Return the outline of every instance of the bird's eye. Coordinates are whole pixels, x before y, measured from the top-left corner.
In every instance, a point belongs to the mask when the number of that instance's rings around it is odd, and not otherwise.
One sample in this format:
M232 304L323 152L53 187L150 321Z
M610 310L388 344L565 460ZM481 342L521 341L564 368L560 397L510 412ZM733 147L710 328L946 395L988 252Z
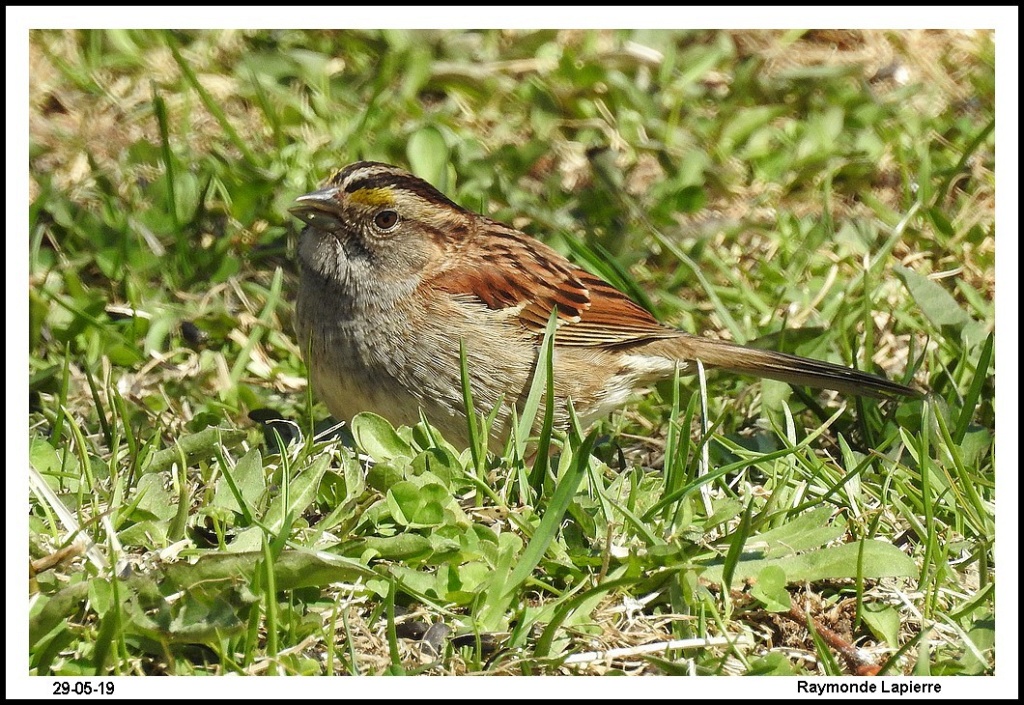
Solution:
M390 209L386 209L377 213L374 217L373 221L375 226L382 231L389 231L396 227L399 221L399 216L396 210Z

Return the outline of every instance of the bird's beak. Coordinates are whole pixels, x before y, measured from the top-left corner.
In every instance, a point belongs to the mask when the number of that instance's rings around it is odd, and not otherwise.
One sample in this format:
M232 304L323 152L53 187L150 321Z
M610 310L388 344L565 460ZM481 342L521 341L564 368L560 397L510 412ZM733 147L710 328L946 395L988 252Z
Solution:
M328 187L298 197L289 209L290 213L310 225L323 230L333 231L341 228L339 193L337 187Z

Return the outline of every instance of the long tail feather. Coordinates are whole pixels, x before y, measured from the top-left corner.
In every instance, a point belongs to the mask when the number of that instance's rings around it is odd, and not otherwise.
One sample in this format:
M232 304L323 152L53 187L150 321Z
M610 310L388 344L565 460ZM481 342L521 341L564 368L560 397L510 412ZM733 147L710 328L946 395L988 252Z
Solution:
M679 357L685 359L699 359L707 366L781 381L795 385L801 385L834 390L849 394L882 398L922 396L921 392L912 388L869 373L839 365L780 352L761 350L723 341L686 335L672 340L673 346L680 351Z

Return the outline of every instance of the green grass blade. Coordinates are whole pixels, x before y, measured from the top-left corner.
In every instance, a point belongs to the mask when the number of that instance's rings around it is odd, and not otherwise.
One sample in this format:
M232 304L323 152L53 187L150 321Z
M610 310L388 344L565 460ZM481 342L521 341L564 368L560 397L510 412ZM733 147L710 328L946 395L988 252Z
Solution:
M541 521L509 579L506 594L514 592L526 580L541 560L558 533L562 519L584 476L590 460L590 456L598 436L598 431L592 431L575 452L572 464L559 480Z

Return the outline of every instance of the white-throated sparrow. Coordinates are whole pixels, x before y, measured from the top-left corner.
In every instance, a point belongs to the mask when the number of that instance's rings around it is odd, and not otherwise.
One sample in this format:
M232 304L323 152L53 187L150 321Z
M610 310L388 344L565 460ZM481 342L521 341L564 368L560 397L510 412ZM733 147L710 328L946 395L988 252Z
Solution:
M295 323L300 347L307 358L315 394L340 421L363 411L374 411L396 424L418 423L420 410L454 444L467 442L460 376L460 340L464 342L477 410L488 411L501 403L491 439L492 448L500 447L511 405L524 401L532 379L543 334L553 308L557 306L559 325L554 342L553 367L557 425L567 423L565 399L569 397L583 422L592 421L624 403L635 388L673 375L676 368L689 373L698 359L709 367L855 394L881 397L917 395L914 389L856 369L782 353L761 350L692 335L664 325L617 289L573 264L550 247L513 228L458 206L429 184L405 171L383 163L358 162L341 169L322 189L298 198L290 211L306 223L298 248L300 276Z

